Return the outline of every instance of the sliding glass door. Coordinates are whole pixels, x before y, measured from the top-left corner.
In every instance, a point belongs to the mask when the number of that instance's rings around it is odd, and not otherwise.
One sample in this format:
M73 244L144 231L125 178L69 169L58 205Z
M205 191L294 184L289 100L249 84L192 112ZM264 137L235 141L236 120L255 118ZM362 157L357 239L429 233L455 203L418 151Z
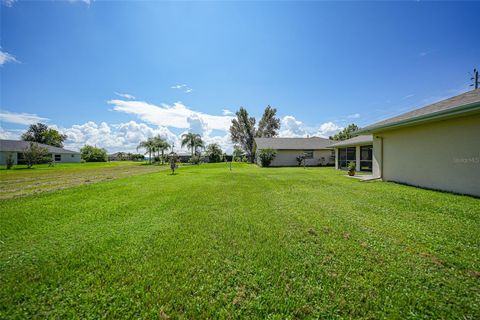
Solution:
M347 167L349 162L355 162L356 164L356 154L355 147L348 147L346 148L339 148L338 152L339 160L339 168L342 169L347 169Z
M373 148L372 144L367 146L361 146L360 149L360 170L363 171L372 171L372 154Z

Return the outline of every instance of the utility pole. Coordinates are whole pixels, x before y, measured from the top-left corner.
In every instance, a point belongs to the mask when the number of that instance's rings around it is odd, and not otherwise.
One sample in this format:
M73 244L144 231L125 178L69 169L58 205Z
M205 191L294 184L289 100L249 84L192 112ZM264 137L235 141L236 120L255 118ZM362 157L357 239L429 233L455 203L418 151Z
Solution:
M474 67L474 71L473 75L470 80L472 80L472 84L469 86L476 88L474 89L478 89L480 85L479 78L479 71L475 68Z

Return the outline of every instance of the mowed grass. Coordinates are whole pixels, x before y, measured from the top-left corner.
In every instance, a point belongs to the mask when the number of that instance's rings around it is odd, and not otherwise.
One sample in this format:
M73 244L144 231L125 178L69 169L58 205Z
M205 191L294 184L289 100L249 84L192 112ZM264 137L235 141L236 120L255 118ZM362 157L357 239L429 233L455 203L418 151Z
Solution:
M362 182L344 177L342 173L330 168L263 168L235 163L231 173L223 163L180 168L177 175L158 172L72 188L0 202L0 318L198 318L408 318L479 319L480 313L480 199L380 182Z
M153 172L161 170L166 170L168 166L156 166L148 165L144 162L122 161L114 162L86 163L63 163L57 164L53 167L46 164L36 165L30 169L25 165L18 165L7 171L5 166L0 167L0 199L5 199L61 189L67 188L89 183L94 183L129 176Z

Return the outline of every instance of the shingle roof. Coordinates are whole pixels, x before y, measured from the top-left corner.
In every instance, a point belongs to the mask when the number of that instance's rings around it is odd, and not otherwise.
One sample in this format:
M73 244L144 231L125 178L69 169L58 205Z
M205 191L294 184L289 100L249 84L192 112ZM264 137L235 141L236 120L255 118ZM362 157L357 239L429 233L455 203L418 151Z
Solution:
M480 89L477 89L461 94L409 112L402 114L398 116L381 121L361 129L360 132L373 132L378 129L381 129L393 126L405 125L422 120L426 120L438 117L444 115L459 114L470 111L471 109L480 107Z
M331 147L349 146L358 145L362 145L369 144L373 143L373 136L371 135L360 135L349 139L337 142L332 144Z
M29 141L9 140L0 140L0 151L22 152L27 148L29 147L30 143ZM38 144L39 146L44 147L48 149L49 153L70 154L79 154L79 152L64 149L39 143Z
M328 139L317 137L313 137L309 138L254 138L258 149L265 149L269 148L279 150L307 150L326 149L330 147L333 141Z

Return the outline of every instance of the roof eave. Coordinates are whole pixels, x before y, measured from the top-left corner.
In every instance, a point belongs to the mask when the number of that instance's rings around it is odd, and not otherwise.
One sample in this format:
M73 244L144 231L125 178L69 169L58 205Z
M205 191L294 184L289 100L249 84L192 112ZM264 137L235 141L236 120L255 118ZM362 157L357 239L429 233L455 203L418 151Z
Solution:
M396 122L378 126L367 127L359 130L358 133L366 134L370 133L370 134L389 129L393 129L413 125L443 119L465 114L472 113L480 110L480 102L474 102L474 103L463 105L458 107L445 110L425 115Z
M373 141L369 141L371 142L362 142L352 143L344 144L334 145L330 147L332 148L337 148L346 147L359 146L372 145L373 143Z

